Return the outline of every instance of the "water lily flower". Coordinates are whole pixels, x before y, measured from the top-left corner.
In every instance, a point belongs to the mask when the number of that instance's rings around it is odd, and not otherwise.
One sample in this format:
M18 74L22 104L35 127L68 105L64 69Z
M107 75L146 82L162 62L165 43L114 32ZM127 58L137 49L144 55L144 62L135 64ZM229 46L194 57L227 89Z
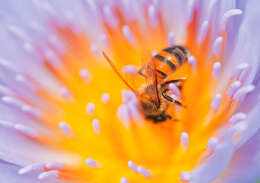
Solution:
M57 182L78 183L146 183L178 183L182 182L197 183L254 183L260 178L260 149L258 144L260 139L259 123L260 99L259 91L260 37L260 12L258 0L110 0L36 0L22 1L10 0L1 2L0 11L0 92L1 96L0 111L0 182L17 183L53 183ZM170 103L167 112L172 118L157 123L145 117L140 107L140 98L134 92L147 82L137 71L161 50L175 45L181 45L189 49L190 54L185 63L170 76L171 79L186 78L182 85L172 84L168 86L172 98L183 102L183 107ZM112 63L115 69L109 65L108 58ZM130 89L123 81L129 83Z

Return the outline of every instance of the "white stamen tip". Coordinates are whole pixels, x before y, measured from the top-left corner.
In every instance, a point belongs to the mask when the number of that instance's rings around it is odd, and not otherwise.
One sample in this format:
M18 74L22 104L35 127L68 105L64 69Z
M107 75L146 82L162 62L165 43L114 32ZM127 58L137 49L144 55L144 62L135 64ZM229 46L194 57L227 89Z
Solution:
M187 5L185 5L187 10L186 9L187 13L187 20L188 22L192 21L193 15L194 15L194 11L196 3L196 1L192 0L188 1L187 0Z
M153 51L152 53L152 57L153 56L157 55L157 51Z
M18 174L21 175L25 174L32 171L32 167L30 165L25 167L24 167L20 169L19 168Z
M244 113L240 112L235 114L229 119L229 121L231 124L235 124L246 119L247 117L248 116Z
M181 172L181 180L187 182L191 181L192 177L191 173L189 172Z
M1 85L0 86L0 93L4 95L8 95L13 96L14 94L14 92L12 90L5 86Z
M26 52L33 53L34 49L33 45L30 43L27 42L23 44L23 48Z
M246 130L248 126L247 125L245 122L240 122L238 123L233 126L233 127L236 132L240 132Z
M26 77L25 76L21 74L17 74L15 77L15 81L29 85L30 85L30 84Z
M44 164L30 164L32 165L28 165L20 169L19 168L18 174L21 175L26 174L30 172L35 170L42 171L44 168Z
M168 46L173 46L174 44L174 40L175 42L174 37L174 33L173 32L169 32L168 35Z
M0 99L4 102L10 104L14 103L15 99L13 97L5 96L4 96Z
M82 1L85 2L87 7L91 9L90 10L94 12L94 13L98 13L94 11L97 11L97 6L96 1L92 0L84 0L86 1Z
M49 62L51 64L56 68L59 68L61 66L61 62L62 62L55 52L53 50L49 49L48 48L45 52L45 56L46 58Z
M24 83L28 82L28 81L25 76L21 74L17 74L15 77L15 80L18 82Z
M9 70L14 70L13 66L12 65L9 60L8 60L1 58L0 59L0 63L1 67L4 67Z
M96 134L100 134L100 124L99 120L95 119L93 121L93 128Z
M90 47L91 52L95 55L99 55L99 49L97 45L93 43L92 43Z
M128 183L129 182L127 178L123 177L120 179L120 183Z
M63 165L62 163L54 162L50 162L46 164L45 167L49 169L54 169L58 170L62 169Z
M21 108L22 111L37 117L39 117L43 114L42 113L40 110L26 104L24 105L22 105Z
M86 109L88 115L93 115L95 110L95 104L91 102L87 104Z
M214 137L213 137L209 139L207 146L212 152L214 152L219 141L218 138Z
M52 170L50 171L44 172L39 175L38 178L39 180L50 179L57 179L59 174L60 173L56 170Z
M66 98L67 99L71 96L69 90L67 88L63 87L61 89L61 93L62 97Z
M128 160L128 166L132 171L137 173L138 172L137 169L137 165L130 160L129 162Z
M241 71L242 70L243 70L249 67L248 63L242 63L238 65L237 65L236 69Z
M241 88L236 92L235 93L233 97L234 100L239 100L246 95L251 92L255 89L255 86L253 85L248 85L246 86L245 86Z
M188 133L184 132L182 132L181 135L181 145L185 148L187 148L189 143L189 137Z
M72 132L72 128L69 126L71 125L69 125L65 122L59 122L59 127L64 134L66 135L70 135Z
M32 138L38 137L37 136L38 134L37 133L34 129L30 128L27 127L21 124L16 124L14 127L16 130L23 134Z
M213 52L215 55L219 55L221 52L221 50L223 42L223 37L219 36L221 37L218 37L215 41L213 45Z
M123 33L125 37L129 42L130 43L132 44L135 43L135 38L132 32L129 27L130 26L124 25L122 29Z
M217 111L221 103L222 98L221 94L216 94L213 99L210 106L211 108Z
M240 77L241 73L242 73L247 70L248 70L249 66L247 63L242 63L238 65L237 65L232 76L232 78L237 79Z
M137 73L137 68L135 66L131 65L127 65L123 67L123 72L126 74L133 75Z
M101 101L106 104L107 103L108 103L110 99L110 95L107 93L103 93L101 97Z
M130 91L126 90L122 90L122 95L123 103L127 103L136 99L136 97L134 93Z
M127 106L126 104L122 104L118 109L117 114L118 119L123 123L126 128L129 128L130 124L130 117Z
M221 63L219 62L215 62L213 65L213 69L212 76L214 77L218 77L220 75L221 69Z
M154 5L150 5L148 9L148 13L151 25L153 26L157 26L158 22L157 12Z
M108 45L108 39L106 35L107 34L101 34L100 37L101 42L106 46Z
M54 8L51 4L47 2L37 1L31 1L35 3L35 5L49 15L56 15Z
M103 8L103 13L104 11L105 16L104 16L106 20L111 27L116 28L118 26L118 22L117 18L110 7L107 5L106 4Z
M97 168L97 162L94 160L90 158L88 158L85 160L85 164L92 168Z
M192 66L191 67L195 68L197 65L197 61L195 57L194 56L190 56L188 59L188 63Z
M151 1L154 6L158 6L159 4L159 0L151 0Z
M141 166L138 166L137 169L138 173L139 173L144 176L148 178L151 177L151 173L145 168Z
M24 31L18 27L13 25L8 25L7 27L9 32L11 33L18 38L25 42L28 41L30 41L30 38L26 35Z
M170 86L169 87L172 91L177 97L180 97L181 95L179 88L173 83L172 83L168 85Z
M85 69L81 69L79 72L80 77L85 81L88 81L90 77L90 76L87 70Z
M199 29L198 41L199 43L205 40L208 30L209 25L208 21L204 21L201 26L200 31Z
M234 81L230 86L226 93L228 96L232 97L234 94L238 89L241 85L241 82L239 81Z
M126 104L127 106L128 112L131 119L133 119L134 122L139 123L140 123L140 121L141 117L140 112L138 108L138 104L136 99L134 99L132 100Z
M58 50L57 51L61 52L62 53L66 52L65 51L65 47L64 46L58 37L53 34L51 34L48 38L49 43L54 47Z
M240 15L244 12L240 9L231 9L227 11L226 11L223 16L221 22L221 29L222 31L226 29L225 28L229 20L233 17L239 15Z

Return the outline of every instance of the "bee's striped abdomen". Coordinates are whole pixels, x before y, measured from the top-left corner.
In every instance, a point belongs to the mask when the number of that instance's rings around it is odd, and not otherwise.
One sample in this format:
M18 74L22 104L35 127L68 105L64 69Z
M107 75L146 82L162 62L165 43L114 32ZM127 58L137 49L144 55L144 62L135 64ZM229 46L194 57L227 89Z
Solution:
M155 64L157 73L159 79L163 80L174 72L186 62L188 58L189 52L186 47L180 46L174 46L172 47L166 48L161 51L153 57L151 62L152 62Z
M157 54L156 56L155 54L154 58L157 60L154 60L158 62L159 59L159 62L163 62L165 64L169 67L170 67L172 71L175 71L176 69L176 64L175 66L174 62L170 61L172 60L167 57ZM156 64L161 65L160 63L156 63ZM158 66L157 67L158 69Z
M188 56L189 52L188 52L187 48L186 48L182 46L175 46L173 47L169 47L162 50L163 51L171 54L171 55L176 57L178 61L179 67L183 64L188 60Z

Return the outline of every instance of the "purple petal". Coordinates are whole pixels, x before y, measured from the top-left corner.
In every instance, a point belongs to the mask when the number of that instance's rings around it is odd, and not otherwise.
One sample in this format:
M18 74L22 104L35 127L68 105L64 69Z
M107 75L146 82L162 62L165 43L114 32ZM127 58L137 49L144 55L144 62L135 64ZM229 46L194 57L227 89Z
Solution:
M258 131L256 135L255 135L245 144L234 154L232 159L228 167L227 168L218 179L213 182L215 183L225 183L252 182L256 182L260 177L259 171L260 169L260 145L259 147L260 141L260 131Z
M18 171L21 167L15 165L4 163L0 163L0 173L1 171L0 178L0 182L7 183L7 182L10 183L48 183L51 181L49 180L39 180L37 179L38 173L39 172L35 172L24 175L20 175L17 173ZM66 183L60 180L52 180L53 183Z
M220 175L223 170L225 169L232 157L234 148L232 143L233 131L232 129L228 129L222 142L219 143L216 147L213 154L212 154L200 165L194 170L192 172L192 178L191 183L207 183L211 182Z

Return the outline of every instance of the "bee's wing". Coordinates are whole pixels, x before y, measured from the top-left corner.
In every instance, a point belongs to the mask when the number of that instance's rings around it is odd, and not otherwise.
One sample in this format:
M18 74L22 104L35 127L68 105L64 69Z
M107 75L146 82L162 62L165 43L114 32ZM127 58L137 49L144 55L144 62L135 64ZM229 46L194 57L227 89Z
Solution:
M153 101L155 101L157 107L159 107L160 103L158 91L158 82L157 77L156 66L154 58L152 56L152 52L148 50L143 50L141 62L141 66L138 72L138 74L142 76L146 79L146 84L148 88L149 86L149 94L151 97Z
M146 66L146 70L145 72L147 76L147 79L146 77L147 84L150 88L150 94L153 100L154 101L155 101L157 107L161 106L160 105L160 102L158 90L158 84L157 71L156 67L155 60L153 57L148 64Z
M150 76L146 74L148 73L146 72L147 68L147 64L152 58L152 51L148 49L144 48L143 48L142 52L141 59L140 67L138 71L138 74L146 78Z

